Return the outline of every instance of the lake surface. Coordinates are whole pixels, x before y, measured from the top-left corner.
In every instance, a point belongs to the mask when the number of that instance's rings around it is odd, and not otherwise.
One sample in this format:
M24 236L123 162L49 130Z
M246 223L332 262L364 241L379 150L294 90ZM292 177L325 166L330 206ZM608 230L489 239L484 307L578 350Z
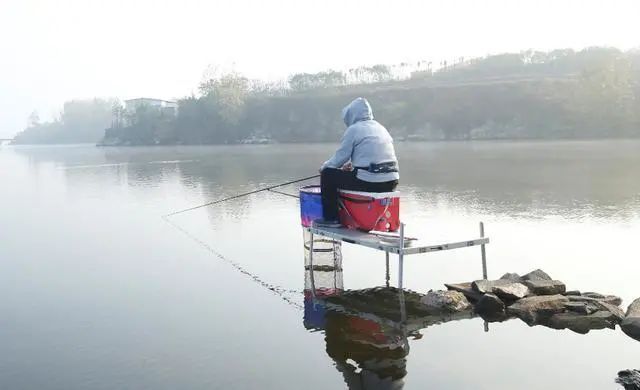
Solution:
M336 313L326 316L321 327L310 326L304 311L304 254L297 199L266 192L172 217L170 225L160 217L168 212L315 173L334 145L271 145L222 147L99 148L85 146L0 148L0 389L388 389L619 389L614 380L619 369L640 368L640 344L618 330L595 330L586 335L529 326L518 320L490 324L488 333L479 317L423 328L399 354L379 346L397 339L381 330L371 342L369 325ZM615 294L624 298L623 308L640 295L640 141L504 142L398 144L401 167L402 216L410 235L434 240L462 240L478 236L478 222L483 220L492 243L487 247L489 277L541 268L573 289ZM468 281L482 277L478 247L406 258L404 287L419 292L443 288L442 283ZM344 244L342 249L344 289L355 291L385 284L384 254ZM385 372L394 372L395 381L381 380ZM396 268L392 260L391 279L395 284ZM296 185L281 190L296 193Z

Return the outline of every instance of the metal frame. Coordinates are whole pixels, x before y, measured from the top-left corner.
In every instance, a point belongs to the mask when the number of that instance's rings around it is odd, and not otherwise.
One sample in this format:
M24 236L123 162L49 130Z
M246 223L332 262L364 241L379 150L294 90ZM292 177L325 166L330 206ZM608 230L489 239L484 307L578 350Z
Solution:
M483 278L487 280L487 271L486 252L485 245L490 242L489 238L485 236L483 222L480 222L480 238L462 241L432 245L418 245L418 240L405 238L405 224L401 223L399 231L399 235L382 235L374 233L368 233L342 228L331 228L307 227L311 237L310 250L310 265L313 266L313 239L314 235L322 236L348 243L354 244L378 250L385 251L386 279L386 285L389 286L389 254L393 253L398 255L398 288L403 289L404 257L406 255L421 254L477 246L481 246L481 254Z
M427 245L419 246L414 245L418 240L414 238L407 239L405 235L405 223L400 223L399 235L360 232L343 228L326 228L310 227L304 228L310 233L309 256L311 292L314 299L316 298L313 262L314 248L314 236L317 235L349 243L384 251L386 272L385 277L386 287L390 286L389 259L389 253L398 254L398 294L401 317L401 327L405 338L406 348L409 348L406 331L407 317L403 285L404 263L404 256L407 255L436 252L476 246L481 246L481 254L483 278L488 279L486 255L486 245L490 242L489 238L485 237L484 222L479 222L480 238L464 241L434 245ZM484 325L485 332L489 331L488 324L485 320Z

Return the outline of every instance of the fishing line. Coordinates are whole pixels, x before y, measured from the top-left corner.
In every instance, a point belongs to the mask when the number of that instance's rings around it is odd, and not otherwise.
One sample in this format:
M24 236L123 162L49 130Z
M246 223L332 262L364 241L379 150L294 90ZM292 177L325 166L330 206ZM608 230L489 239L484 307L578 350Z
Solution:
M193 241L221 260L229 264L241 273L251 278L254 282L270 291L282 299L288 304L301 310L304 310L304 307L284 294L301 294L301 292L296 290L285 289L279 286L270 284L264 281L258 276L248 271L238 263L227 258L213 248L207 243L201 240L170 220L166 216L162 216L162 219L173 227L181 232Z
M162 216L163 220L208 251L216 257L228 263L238 271L243 274L249 277L256 283L272 292L283 300L288 304L300 310L304 310L304 307L285 295L286 294L300 294L300 291L285 289L279 286L267 283L258 276L248 271L238 263L227 258L212 247L207 243L194 236L186 230L170 220L169 217L190 211L236 199L265 191L269 191L283 195L299 198L295 195L273 190L276 188L316 178L321 175L315 175L308 177L302 178L275 185L262 188L252 191L232 196L200 205L170 213Z
M321 175L316 175L307 177L294 180L280 184L261 188L259 189L248 192L235 195L225 198L210 202L200 205L177 211L165 215L162 217L168 217L205 207L221 203L235 199L266 191L269 191L274 189L280 187L300 182L305 181L319 177Z

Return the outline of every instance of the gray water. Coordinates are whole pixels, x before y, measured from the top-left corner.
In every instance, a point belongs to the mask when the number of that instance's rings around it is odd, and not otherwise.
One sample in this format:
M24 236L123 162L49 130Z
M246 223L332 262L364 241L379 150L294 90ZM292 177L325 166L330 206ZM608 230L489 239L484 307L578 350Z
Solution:
M99 148L90 146L0 147L0 389L340 389L363 368L345 358L356 370L348 376L331 351L342 347L349 356L351 344L338 342L324 331L308 331L303 324L303 247L297 200L268 192L173 217L174 228L159 217L168 212L313 173L332 150L333 145L272 145L221 147ZM640 263L637 242L640 231L640 141L602 141L594 142L508 142L400 144L402 216L410 234L435 242L477 237L478 221L484 221L492 243L487 247L490 277L541 268L573 289L616 294L624 298L624 306L640 295ZM410 351L401 361L403 376L395 388L416 389L618 389L613 380L620 369L640 367L640 344L618 330L596 330L584 335L525 324L518 320L492 324L485 333L482 319L476 318L427 327L409 339ZM479 248L471 248L408 258L405 265L405 288L421 292L441 288L444 282L468 281L481 277ZM348 245L343 246L344 288L356 290L384 284L384 256L379 252ZM397 274L392 260L392 283ZM297 186L282 189L295 193ZM389 388L373 384L365 388Z

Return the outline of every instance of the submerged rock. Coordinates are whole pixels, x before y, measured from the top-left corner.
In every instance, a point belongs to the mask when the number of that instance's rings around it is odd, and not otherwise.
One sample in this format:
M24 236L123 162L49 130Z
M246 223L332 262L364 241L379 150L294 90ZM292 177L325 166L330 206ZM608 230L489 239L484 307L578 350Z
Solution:
M521 277L523 281L530 280L552 280L552 278L545 272L540 269L536 269Z
M623 370L618 372L618 376L615 380L615 382L623 386L625 390L640 390L640 370L632 369L628 370Z
M482 296L482 294L475 291L472 287L472 283L468 282L469 283L461 283L445 284L445 286L448 290L461 292L469 300L475 302L479 300Z
M640 297L639 299L634 300L628 308L625 318L622 320L621 327L624 333L633 338L640 341Z
M429 291L425 296L420 299L420 302L425 306L432 309L444 310L451 312L459 312L470 308L470 304L462 292L454 291L445 291L439 290L437 291Z
M476 303L474 308L475 312L479 314L484 317L493 318L497 318L503 316L505 312L505 304L499 297L492 293L487 293Z
M614 314L608 311L598 311L594 313L586 315L572 312L558 313L554 314L548 321L548 326L557 329L563 329L567 328L577 333L584 334L588 333L590 330L607 328L614 329L619 320Z
M529 324L533 324L541 320L554 314L563 312L565 309L565 303L569 302L568 298L562 295L548 295L546 296L538 296L526 297L516 302L507 308L507 313L517 316Z
M524 284L531 290L533 294L538 295L547 295L564 294L566 291L566 287L564 283L560 281L556 280L533 279L524 281Z

